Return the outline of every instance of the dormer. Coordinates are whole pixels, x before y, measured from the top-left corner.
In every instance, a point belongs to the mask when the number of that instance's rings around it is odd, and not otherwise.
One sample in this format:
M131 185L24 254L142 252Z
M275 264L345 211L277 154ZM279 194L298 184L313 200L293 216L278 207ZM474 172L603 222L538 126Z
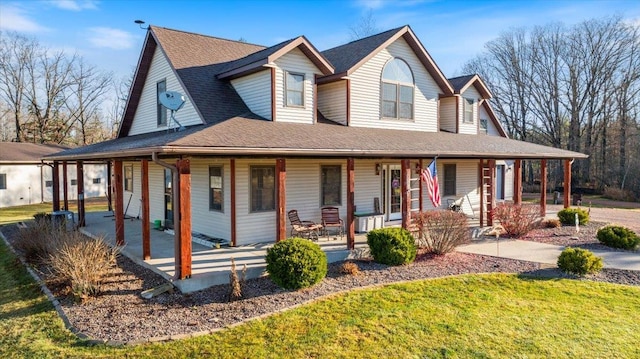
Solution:
M484 104L488 100L492 97L488 89L479 76L474 74L449 79L454 91L454 95L441 97L440 102L440 130L453 133L476 134L486 132L488 124L488 114Z
M306 123L312 124L316 121L317 106L316 99L316 77L333 73L333 67L315 48L303 35L249 55L228 64L216 77L220 80L228 80L250 110L254 113L268 120L275 121Z

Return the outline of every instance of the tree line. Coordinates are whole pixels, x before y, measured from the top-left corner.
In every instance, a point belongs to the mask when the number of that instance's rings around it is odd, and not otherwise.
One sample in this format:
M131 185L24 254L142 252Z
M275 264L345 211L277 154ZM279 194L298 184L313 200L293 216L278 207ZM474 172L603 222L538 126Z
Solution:
M620 17L607 17L585 21L572 26L556 23L530 28L515 28L505 32L485 45L485 51L465 64L463 68L466 73L479 73L494 94L493 105L508 133L513 138L589 154L589 159L575 161L572 167L573 186L600 191L613 188L624 191L631 197L640 198L640 29L638 25L626 22ZM550 167L550 181L562 183L562 170L558 162ZM525 170L525 180L533 182L536 171L535 164L530 162Z
M14 32L0 32L0 140L49 144L60 144L72 146L89 144L113 138L117 131L119 120L128 90L127 81L114 81L112 73L102 71L86 62L81 56L45 47L36 40Z

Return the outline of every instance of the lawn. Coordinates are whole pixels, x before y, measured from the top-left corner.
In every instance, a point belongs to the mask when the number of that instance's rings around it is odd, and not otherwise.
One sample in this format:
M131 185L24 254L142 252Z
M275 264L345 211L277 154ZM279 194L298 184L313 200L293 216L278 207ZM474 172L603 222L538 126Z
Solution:
M10 223L32 219L34 214L42 212L52 212L52 203L42 203L40 204L33 204L29 205L0 208L0 225ZM108 207L106 198L102 197L103 198L93 198L85 200L85 212L100 211L106 211ZM77 214L76 200L72 201L69 201L69 210Z
M198 357L234 358L255 357L294 358L317 357L379 358L432 357L640 357L640 288L620 285L584 281L528 279L506 274L458 276L391 285L373 289L357 290L322 300L263 319L236 326L214 334L185 340L128 347L89 346L65 330L54 309L5 245L0 243L0 335L0 358L115 357L141 358Z

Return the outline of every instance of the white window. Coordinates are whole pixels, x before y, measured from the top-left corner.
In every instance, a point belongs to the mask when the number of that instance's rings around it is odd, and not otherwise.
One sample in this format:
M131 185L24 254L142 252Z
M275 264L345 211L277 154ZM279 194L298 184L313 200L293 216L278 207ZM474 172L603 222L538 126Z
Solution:
M0 189L7 189L6 176L6 174L4 173L0 173Z
M156 97L157 105L156 103L157 109L157 126L166 126L167 122L167 109L161 104L159 99L159 95L167 90L166 87L166 80L162 80L157 83L157 92Z
M223 170L222 166L210 166L209 169L210 204L210 210L222 212L223 210Z
M475 99L465 98L463 99L464 107L464 115L463 122L468 123L473 123L474 121L474 107Z
M251 166L250 170L251 172L251 180L250 185L251 191L250 196L251 208L251 212L271 211L275 209L276 200L275 199L276 190L275 185L275 166Z
M326 206L341 205L341 165L332 165L330 166L321 166L321 205Z
M93 178L93 183L96 184L100 184L101 182L101 178Z
M398 58L394 58L387 63L383 69L381 89L382 90L381 99L382 117L386 118L403 119L413 119L414 105L414 78L411 70L406 62Z
M296 73L286 72L285 90L286 96L286 106L299 107L304 107L304 84L305 78L304 74L300 74Z
M480 132L486 134L488 133L488 120L486 119L480 119Z
M133 165L127 165L129 166L124 166L124 190L126 191L133 192Z

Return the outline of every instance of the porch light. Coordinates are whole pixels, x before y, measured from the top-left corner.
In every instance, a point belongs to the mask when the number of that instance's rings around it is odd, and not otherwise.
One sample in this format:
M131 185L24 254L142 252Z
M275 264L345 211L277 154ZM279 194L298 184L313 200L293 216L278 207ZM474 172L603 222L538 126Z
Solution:
M375 166L375 173L376 175L380 175L381 166L380 163L376 163Z
M415 168L415 173L419 175L421 171L420 164L418 163L416 163Z

